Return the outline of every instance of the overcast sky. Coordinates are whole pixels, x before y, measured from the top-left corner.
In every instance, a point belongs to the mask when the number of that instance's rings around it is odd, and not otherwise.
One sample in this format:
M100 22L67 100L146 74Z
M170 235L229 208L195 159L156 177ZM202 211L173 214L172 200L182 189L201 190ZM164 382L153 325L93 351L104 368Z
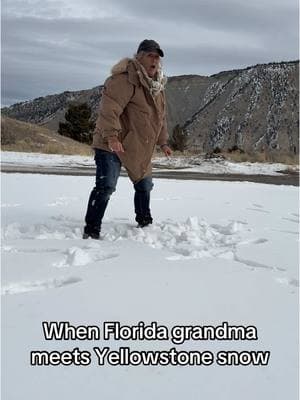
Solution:
M127 56L131 57L136 51L139 43L147 37L158 41L165 53L163 64L166 75L170 76L186 74L210 75L224 70L242 68L259 63L294 60L298 59L298 0L167 0L2 0L2 105L8 105L25 100L69 90L89 89L103 83L113 65L120 59Z

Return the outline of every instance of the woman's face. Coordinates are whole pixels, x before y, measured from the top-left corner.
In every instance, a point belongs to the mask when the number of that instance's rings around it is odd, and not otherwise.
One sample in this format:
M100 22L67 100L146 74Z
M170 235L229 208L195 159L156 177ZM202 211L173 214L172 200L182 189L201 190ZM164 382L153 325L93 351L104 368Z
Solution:
M149 77L154 78L158 70L160 62L160 57L158 53L154 52L145 52L147 53L143 54L139 60L145 69Z

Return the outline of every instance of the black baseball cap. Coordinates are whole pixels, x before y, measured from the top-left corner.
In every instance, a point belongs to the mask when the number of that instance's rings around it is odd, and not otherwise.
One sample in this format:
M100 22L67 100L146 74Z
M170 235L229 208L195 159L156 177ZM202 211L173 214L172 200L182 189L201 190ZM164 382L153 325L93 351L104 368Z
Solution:
M139 46L137 52L138 53L142 51L149 52L155 52L155 51L161 56L159 57L164 57L164 54L160 46L157 42L153 40L146 39L142 41Z

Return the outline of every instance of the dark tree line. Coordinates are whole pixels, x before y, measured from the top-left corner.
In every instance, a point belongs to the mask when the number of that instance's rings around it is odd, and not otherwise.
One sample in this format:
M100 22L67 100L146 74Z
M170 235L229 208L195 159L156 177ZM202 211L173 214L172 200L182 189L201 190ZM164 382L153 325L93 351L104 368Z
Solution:
M93 132L95 128L95 122L91 118L91 109L88 103L83 103L79 104L70 104L65 114L65 118L66 122L60 122L59 125L58 133L62 135L73 139L79 142L84 143L91 144L92 142ZM179 124L174 127L172 136L170 139L170 144L173 150L184 151L186 147L186 142L187 138Z

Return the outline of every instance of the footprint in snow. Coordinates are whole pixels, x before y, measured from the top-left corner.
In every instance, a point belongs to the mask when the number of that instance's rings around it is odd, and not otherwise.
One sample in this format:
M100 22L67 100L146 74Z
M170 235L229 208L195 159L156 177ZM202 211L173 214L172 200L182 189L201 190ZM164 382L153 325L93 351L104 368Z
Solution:
M239 242L238 245L238 246L242 245L255 244L262 244L268 242L268 239L264 238L259 238L257 239L251 239Z
M63 254L64 254L63 258L59 261L52 264L55 268L61 268L76 267L85 266L94 262L106 260L111 258L118 257L119 254L115 253L111 253L105 252L99 248L99 245L91 243L83 248L76 247L72 247L66 250Z
M33 248L19 248L17 249L9 246L5 246L4 249L4 250L9 252L24 253L38 253L36 254L43 253L48 253L57 252L60 250L57 248L39 248L41 249Z
M1 251L6 252L17 253L18 251L15 247L11 246L9 246L5 245L1 247Z
M241 223L233 221L226 225L211 225L195 216L189 218L184 222L175 222L171 220L167 220L160 223L156 223L143 229L121 225L111 225L108 230L105 236L105 241L114 241L126 239L140 242L157 249L165 249L175 253L170 259L177 260L193 258L214 257L233 258L232 249L240 242L239 233L244 230L245 223Z
M270 214L270 211L268 211L258 208L246 208L246 210L254 211L262 213Z
M299 222L299 220L297 219L295 219L287 217L282 217L283 220L285 220L296 223L297 225Z
M14 222L3 227L3 238L8 239L37 239L46 240L53 239L57 240L74 239L78 239L82 237L81 229L74 223L69 223L57 224L57 222L53 223L38 224L30 225L23 225L17 222Z
M82 279L78 277L70 277L66 278L58 278L50 279L43 281L20 282L12 283L4 286L1 290L1 295L9 295L29 292L47 290L47 289L58 288L68 285L80 282Z
M281 278L278 277L274 279L281 284L297 287L299 287L299 280L292 278L291 279L287 278Z
M240 257L235 254L234 256L234 260L245 265L250 267L254 269L263 269L279 271L286 271L286 269L284 268L279 267L275 267L260 263L252 260L246 259Z
M263 206L261 205L256 203L252 203L253 206L259 208L263 208Z
M62 197L58 197L51 203L47 203L46 206L51 207L62 206L66 206L70 204L70 202L72 202L78 200L78 197L74 197L60 196Z
M284 233L286 233L296 235L298 236L299 234L299 232L295 231L284 230L274 229L270 229L273 231Z

